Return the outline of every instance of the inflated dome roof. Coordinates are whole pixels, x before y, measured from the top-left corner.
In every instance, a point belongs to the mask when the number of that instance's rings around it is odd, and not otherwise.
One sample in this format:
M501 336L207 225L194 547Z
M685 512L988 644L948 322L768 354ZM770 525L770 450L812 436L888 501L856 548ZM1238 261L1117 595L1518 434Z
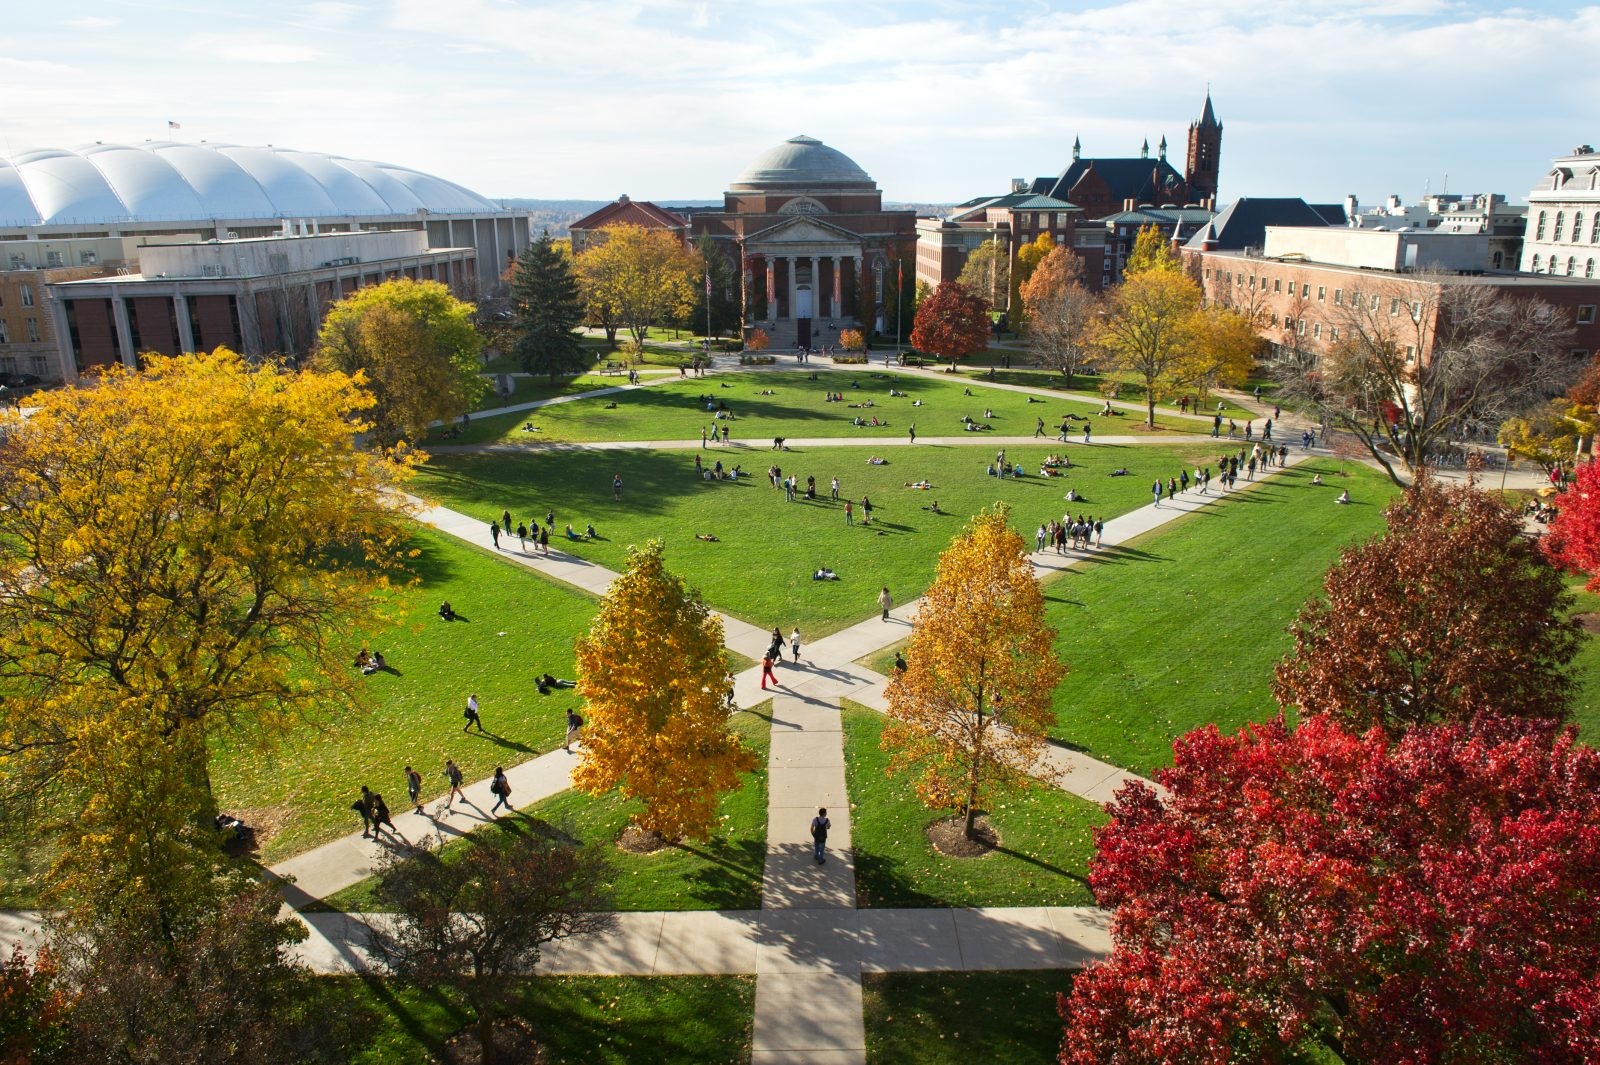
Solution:
M758 156L734 181L734 187L746 186L797 185L809 186L873 184L871 177L846 155L809 136L801 135L792 138Z
M72 149L40 149L0 158L0 227L121 223L412 215L421 210L443 214L494 212L497 205L458 185L408 168L313 152L212 143L145 142L137 145L99 144Z

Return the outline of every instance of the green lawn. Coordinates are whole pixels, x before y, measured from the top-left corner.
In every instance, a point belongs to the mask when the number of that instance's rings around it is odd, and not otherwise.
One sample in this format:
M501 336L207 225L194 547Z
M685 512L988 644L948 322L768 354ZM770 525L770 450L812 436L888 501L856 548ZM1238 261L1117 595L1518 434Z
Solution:
M1104 401L1100 388L1105 381L1116 380L1121 387L1116 399L1125 402L1143 402L1145 391L1142 379L1130 373L1075 374L1069 383L1058 371L1034 367L1020 367L1014 354L1012 369L995 368L991 377L984 355L959 369L957 374L981 381L992 380L998 383L1048 389L1078 396L1097 405ZM1245 420L1259 417L1225 397L1212 396L1206 405L1207 419L1215 411L1219 398L1223 403L1223 417L1238 420L1242 428ZM1177 408L1177 396L1169 401L1163 399L1158 406L1157 424L1169 427L1185 427L1197 424L1177 416L1162 415L1161 407ZM1002 352L994 352L989 359L996 367L1000 366ZM1263 401L1272 401L1267 389L1263 387ZM1246 390L1255 385L1252 379Z
M585 373L577 376L560 378L555 386L550 385L547 376L529 377L518 376L512 378L513 392L510 402L517 404L569 394L575 394L620 383L625 380L593 373ZM473 412L475 419L480 412L492 413L505 405L491 378L489 389L479 400ZM519 367L510 367L504 370L490 370L486 368L486 373L515 372ZM443 439L436 430L428 439Z
M1584 740L1592 745L1600 742L1600 639L1590 633L1584 640L1581 648L1574 660L1574 673L1579 684L1574 699L1574 719ZM1578 578L1569 583L1576 599L1573 610L1577 614L1600 612L1600 596L1584 590L1584 579Z
M700 397L711 396L711 404L725 403L736 417L730 424L731 440L766 446L775 437L906 437L908 424L915 423L921 436L964 434L962 415L989 422L997 435L1032 435L1041 416L1049 430L1057 431L1063 414L1094 415L1101 405L1094 397L1046 398L984 387L976 380L939 378L893 370L852 371L820 369L814 382L805 373L749 370L678 379L621 394L572 401L531 412L475 419L454 443L541 441L545 442L698 440L701 429L716 425ZM1093 417L1094 431L1103 434L1144 432L1141 418L1133 411L1110 417ZM1183 432L1210 432L1208 421L1175 417L1157 418L1160 427ZM888 423L878 427L853 427L856 416ZM844 402L826 402L828 392L843 393ZM869 409L850 406L869 399L875 404ZM889 397L890 388L907 396ZM530 421L539 431L523 430Z
M626 547L655 537L666 541L668 563L713 605L763 627L796 625L813 638L869 616L883 584L900 603L920 595L933 575L936 559L971 514L1002 499L1014 506L1016 523L1030 542L1038 523L1069 508L1062 498L1069 487L1088 497L1071 510L1112 517L1147 503L1151 481L1200 462L1215 463L1216 451L1208 445L1150 446L1073 445L1067 450L1076 465L1065 478L1038 478L1039 461L1060 444L1008 448L1008 459L1021 463L1031 476L1002 482L984 473L995 454L987 447L947 446L883 449L888 465L868 465L869 448L815 447L779 453L768 450L681 451L487 452L440 456L423 468L414 485L419 493L483 520L487 547L487 523L508 508L517 522L554 512L560 549L617 571L624 565ZM788 503L764 476L774 460L787 472L817 477L819 500ZM827 499L829 479L839 476L842 496L871 497L875 507L872 526L846 526L842 506ZM692 462L738 461L756 476L734 482L697 480ZM592 521L602 540L571 543L560 536L567 523L580 532ZM813 582L810 576L823 564L840 574L837 582ZM613 472L625 482L622 502L611 499ZM932 491L909 490L904 484L925 479L935 484ZM1117 467L1129 468L1131 476L1107 477ZM697 541L696 534L715 534L719 543ZM944 514L925 510L937 499Z
M942 858L928 844L924 830L947 813L926 809L917 798L910 778L886 778L887 754L878 747L886 719L874 711L846 701L844 712L847 787L851 798L851 837L855 855L858 905L881 907L1088 905L1094 902L1085 881L1088 861L1093 851L1092 830L1107 821L1101 807L1050 787L1033 787L1006 798L996 810L986 811L1001 835L1001 848L980 859Z
M685 976L677 977L549 977L515 980L513 1012L531 1022L542 1044L541 1065L626 1065L744 1063L750 1059L755 980L753 976ZM471 1021L457 992L447 988L420 988L374 978L329 977L319 981L328 1012L353 1026L357 1048L349 1059L352 1065L434 1065L445 1040Z
M403 766L413 764L423 773L427 797L444 794L443 759L453 757L470 780L488 776L496 765L517 763L560 744L566 710L580 702L570 688L541 697L532 679L545 671L567 678L573 677L573 636L588 629L597 604L587 596L494 557L492 553L417 527L413 568L422 583L395 594L400 621L374 648L383 652L393 671L367 676L372 706L368 715L300 728L269 753L241 742L218 744L211 774L221 806L260 828L261 858L267 865L358 828L349 805L362 783L393 796L404 796ZM479 695L487 735L462 735L462 706L473 691ZM436 617L438 604L447 598L464 619L450 624Z
M447 860L469 848L551 824L583 842L604 847L614 870L615 908L620 911L758 909L765 856L770 703L734 716L730 724L759 759L758 769L742 776L743 787L722 798L718 823L708 843L687 842L646 855L628 853L611 846L640 804L622 801L615 793L597 798L575 791L566 791L502 819L473 836L451 842L441 852ZM376 878L369 878L322 901L326 908L354 912L381 909L375 894Z
M1382 507L1394 490L1381 473L1351 463L1348 477L1336 476L1337 461L1315 460L1275 475L1271 481L1133 544L1108 551L1090 569L1061 576L1046 588L1047 620L1058 632L1057 651L1072 669L1056 692L1057 739L1096 757L1144 774L1171 763L1171 740L1210 721L1230 731L1277 712L1269 692L1273 666L1293 645L1286 630L1304 602L1319 591L1321 578L1344 544L1371 536L1382 528ZM1333 498L1345 486L1352 492L1354 506L1335 506ZM1311 486L1312 475L1321 471L1326 484Z
M897 1065L902 1062L920 1065L969 1065L974 1062L1002 1062L1010 1065L1055 1063L1062 1037L1062 1023L1056 1011L1056 994L1070 991L1071 973L1056 971L998 971L994 972L874 973L863 974L867 1060L875 1065Z

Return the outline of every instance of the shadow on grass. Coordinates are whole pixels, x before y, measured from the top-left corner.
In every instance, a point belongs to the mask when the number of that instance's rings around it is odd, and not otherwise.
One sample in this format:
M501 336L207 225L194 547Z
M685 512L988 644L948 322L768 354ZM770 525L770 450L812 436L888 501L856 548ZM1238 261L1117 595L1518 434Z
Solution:
M716 841L700 846L684 843L673 844L673 848L695 856L710 864L707 869L687 877L690 896L717 909L731 909L748 906L752 884L758 889L764 868L766 849L762 842L751 840L734 842Z
M906 863L891 856L864 851L858 843L854 852L856 875L857 905L861 907L892 908L929 908L948 906L948 900L918 889L913 880L902 871Z

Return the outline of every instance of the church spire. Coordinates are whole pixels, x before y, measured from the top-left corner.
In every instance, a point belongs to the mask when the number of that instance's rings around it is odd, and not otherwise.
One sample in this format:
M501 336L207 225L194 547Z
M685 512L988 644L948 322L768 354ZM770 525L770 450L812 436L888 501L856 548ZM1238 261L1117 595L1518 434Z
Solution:
M1148 138L1145 138L1141 148L1141 159L1147 159L1149 155L1149 145Z
M1075 137L1072 148L1072 159L1075 161L1079 160L1081 151L1081 142L1078 136L1075 135Z
M1162 162L1166 160L1168 148L1167 139L1163 133L1159 145L1159 158Z

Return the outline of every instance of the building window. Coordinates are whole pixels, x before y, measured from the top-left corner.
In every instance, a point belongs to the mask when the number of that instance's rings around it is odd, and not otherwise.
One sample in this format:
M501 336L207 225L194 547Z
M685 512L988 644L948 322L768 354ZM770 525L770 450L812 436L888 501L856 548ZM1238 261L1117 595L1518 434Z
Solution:
M28 307L34 306L34 299L31 286L25 283L20 286L21 303L23 307Z
M1555 217L1555 221L1553 230L1552 241L1559 243L1563 239L1564 217L1564 212L1558 211Z
M1499 251L1496 251L1493 256L1493 268L1500 269L1503 264L1503 253Z
M1537 217L1536 234L1535 238L1538 242L1544 240L1545 235L1546 217L1546 211L1540 211Z
M1302 317L1296 324L1296 331L1299 336L1304 336L1306 331L1306 321Z
M62 253L59 251L50 251L46 253L46 265L50 267L59 267L63 265Z
M1600 243L1600 211L1597 211L1591 225L1589 243Z
M1541 268L1541 257L1539 254L1535 254L1532 259L1531 266L1531 272L1536 273L1540 272Z
M94 251L80 251L80 265L95 265L97 262L97 253Z
M1413 322L1421 320L1422 307L1420 301L1412 301L1410 305L1410 312Z
M1273 291L1276 293L1281 291L1281 279L1274 279L1273 284Z
M1398 315L1400 308L1400 301L1396 298L1391 299L1391 306L1389 312L1391 316Z
M1587 261L1585 275L1586 278L1593 278L1595 275L1595 259L1591 257Z
M1377 295L1372 295L1370 306L1373 312L1379 311L1381 303L1381 296Z
M1317 298L1318 302L1325 302L1326 292L1326 286L1318 286L1317 291Z
M1552 255L1549 260L1547 266L1547 273L1552 276L1556 274L1558 263L1557 256Z
M1416 354L1416 350L1415 346L1409 345L1406 348L1406 362L1411 363L1415 361Z
M1339 338L1338 328L1335 326L1330 328L1330 341L1337 342Z
M1596 316L1596 309L1595 305L1583 305L1578 308L1576 318L1576 324L1581 325L1588 325L1594 323Z
M34 317L29 317L25 319L25 324L28 341L37 343L41 340L38 319Z
M1322 333L1322 325L1320 322L1313 325L1313 337L1320 340Z
M0 319L0 344L6 344L10 343L9 334L7 324L3 319Z
M1583 219L1583 215L1582 211L1577 211L1574 216L1572 232L1572 239L1574 243L1581 241L1582 237Z
M1303 283L1301 289L1301 298L1307 298L1310 294L1310 288L1309 283Z
M1334 301L1336 305L1341 306L1343 305L1342 293L1342 289L1336 289L1334 291Z
M1566 269L1566 276L1574 276L1576 265L1575 257L1569 256L1567 260Z

